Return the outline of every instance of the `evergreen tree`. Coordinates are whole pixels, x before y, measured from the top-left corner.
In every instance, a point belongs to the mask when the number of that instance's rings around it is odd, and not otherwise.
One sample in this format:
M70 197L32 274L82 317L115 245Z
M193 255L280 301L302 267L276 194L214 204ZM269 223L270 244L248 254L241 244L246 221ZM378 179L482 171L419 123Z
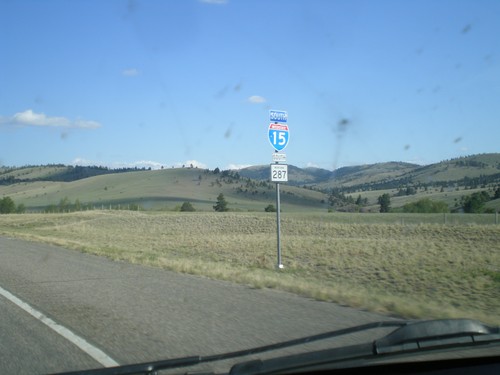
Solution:
M223 194L221 193L220 193L217 198L217 202L216 205L213 206L213 209L217 212L223 212L228 211L227 205L227 201L225 199Z
M378 202L380 205L380 212L382 213L386 213L390 211L390 195L387 193L384 194L378 197Z
M360 206L364 203L363 202L361 195L359 194L355 202L355 204Z
M8 196L1 199L0 200L0 214L6 214L13 213L16 211L16 207L14 201Z

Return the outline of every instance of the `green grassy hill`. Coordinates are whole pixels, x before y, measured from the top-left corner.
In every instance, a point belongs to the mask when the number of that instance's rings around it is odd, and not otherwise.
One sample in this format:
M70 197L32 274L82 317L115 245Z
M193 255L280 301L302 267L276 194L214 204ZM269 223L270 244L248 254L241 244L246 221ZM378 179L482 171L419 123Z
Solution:
M289 184L299 186L312 186L318 189L325 189L338 188L352 190L368 187L373 190L384 190L408 184L426 184L430 185L451 183L468 183L467 179L478 179L486 177L490 180L500 180L500 153L490 153L458 158L440 162L425 166L401 162L393 162L379 163L357 166L342 167L334 171L329 171L317 168L309 168L301 169L289 165L289 173L290 179ZM269 166L253 166L239 171L242 176L256 179L265 180L269 178Z
M5 183L13 181L32 181L37 180L50 179L62 173L67 172L70 167L61 165L52 166L31 166L16 168L10 168L4 167L0 168L0 183L3 182Z
M328 181L328 180L334 172L319 168L299 168L292 165L288 165L289 180L288 185L302 186L305 185L317 185L321 181ZM270 177L270 165L260 165L256 166L251 166L237 171L242 177L260 180L268 180Z
M275 185L269 182L269 165L246 168L238 171L223 171L219 173L198 168L185 168L154 170L111 170L101 167L77 167L56 165L15 168L0 167L0 198L10 196L17 205L22 204L30 211L39 211L51 206L58 206L64 199L67 203L96 208L128 208L132 206L150 210L176 210L186 201L192 202L196 210L211 211L219 193L223 193L232 211L261 211L269 204L275 205ZM361 208L352 204L359 196L365 201L361 211L378 211L378 197L387 192L391 197L391 208L397 208L423 198L445 202L451 210L455 208L462 196L486 189L492 198L496 188L500 186L500 153L476 155L449 160L423 167L408 163L392 162L341 168L333 172L317 168L299 168L289 165L289 182L281 185L281 201L283 211L297 211L328 210L328 195L333 187L351 198L351 203L344 204L340 209L349 211ZM500 210L500 203L496 199L486 204L489 209ZM415 191L411 194L400 194L409 187Z
M302 169L299 174L294 167L290 169L290 184L309 187L326 192L336 189L355 201L359 197L367 202L360 208L349 203L345 203L336 209L349 211L356 210L375 212L379 211L378 197L385 193L389 194L391 198L391 208L398 209L408 203L412 203L424 198L446 203L450 210L459 209L459 204L462 197L484 190L493 198L496 189L500 186L500 153L493 154L481 154L444 161L426 166L397 162L390 162L340 168L332 172L319 169ZM243 175L250 174L254 178L265 178L265 173L269 169L265 166L239 171ZM500 210L499 203L493 200L486 203L485 208L496 211ZM411 194L403 194L407 188L413 189Z
M419 167L418 165L414 164L399 162L388 162L386 163L379 163L367 165L340 168L334 172L328 183L330 185L334 187L343 186L353 186L357 185L377 182L394 180Z
M223 193L232 211L263 211L268 204L275 204L275 191L274 184L239 178L234 174L215 173L201 169L179 169L140 171L100 175L69 182L59 181L46 181L22 182L9 185L0 186L0 196L9 196L18 204L24 204L28 210L41 210L50 205L58 205L65 197L72 204L78 200L80 204L98 208L125 208L131 204L138 205L145 209L157 209L174 210L185 201L190 201L197 210L211 211L219 193ZM325 194L312 190L282 185L281 190L281 200L284 210L296 211L314 209L324 209Z
M68 182L90 177L107 174L122 173L138 170L132 168L110 169L106 167L96 166L76 166L54 165L47 165L45 166L28 166L17 168L0 167L0 185L6 185L19 182L36 181L64 181Z
M409 173L415 182L428 183L446 181L458 181L467 178L473 179L482 176L487 176L500 175L500 154L483 154L449 160L423 167L418 168Z

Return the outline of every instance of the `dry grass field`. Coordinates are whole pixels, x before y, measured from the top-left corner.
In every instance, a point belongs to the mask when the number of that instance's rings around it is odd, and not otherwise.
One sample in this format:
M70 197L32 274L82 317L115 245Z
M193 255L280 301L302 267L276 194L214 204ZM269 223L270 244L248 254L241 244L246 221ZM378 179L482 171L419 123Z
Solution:
M276 288L316 299L335 302L363 309L412 318L469 317L500 325L500 225L459 224L455 225L399 223L380 223L342 222L340 214L322 214L288 213L282 215L282 250L284 270L276 271L276 230L275 215L263 213L212 213L206 212L184 213L152 213L121 211L91 211L65 214L44 214L0 215L0 235L50 243L114 259L245 284L255 288Z

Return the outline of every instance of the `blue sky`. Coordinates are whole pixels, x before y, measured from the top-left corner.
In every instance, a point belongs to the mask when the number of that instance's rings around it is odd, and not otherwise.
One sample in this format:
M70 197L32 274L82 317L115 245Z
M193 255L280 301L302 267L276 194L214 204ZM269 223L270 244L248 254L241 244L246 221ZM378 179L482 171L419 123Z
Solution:
M285 151L290 165L330 168L389 161L401 161L426 164L464 155L500 151L500 1L477 0L403 1L267 0L147 0L48 0L42 1L0 0L0 165L15 166L50 163L153 167L193 164L214 169L270 163L273 150L268 140L269 109L287 110L290 139Z

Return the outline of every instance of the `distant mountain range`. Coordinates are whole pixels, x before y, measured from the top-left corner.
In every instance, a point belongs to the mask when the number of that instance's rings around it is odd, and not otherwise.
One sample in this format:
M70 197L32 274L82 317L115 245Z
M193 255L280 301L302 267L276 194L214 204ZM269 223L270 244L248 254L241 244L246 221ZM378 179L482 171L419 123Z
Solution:
M348 191L370 186L372 190L396 188L401 185L448 185L454 183L460 185L466 185L475 181L481 183L492 183L500 181L500 152L474 155L447 160L425 166L402 162L389 162L343 167L332 171L319 168L299 168L292 165L288 166L289 180L287 185L300 186L322 190L334 188L341 189ZM14 167L0 167L0 185L9 185L20 182L53 181L70 182L101 175L134 172L147 169L128 168L120 169L110 169L98 166L69 166L59 164L55 165ZM269 180L270 169L268 165L259 165L236 170L241 177L262 181Z
M394 188L403 185L448 185L453 183L462 185L477 181L491 183L500 182L500 153L489 153L462 157L424 166L401 162L390 162L344 167L331 171L319 168L299 168L289 165L289 185L304 186L322 189L337 188L345 190L355 190L367 185L376 190ZM241 176L258 180L269 180L269 165L246 167L238 171Z
M184 202L192 202L197 210L211 211L217 195L224 193L233 211L262 211L267 205L275 203L275 186L270 181L270 166L266 165L228 171L193 168L167 168L159 170L139 169L110 169L98 166L45 165L46 166L0 167L0 198L8 196L18 204L22 204L29 210L37 211L67 207L98 207L102 208L139 207L146 209L160 209L174 210ZM282 185L282 200L289 211L329 210L332 197L340 201L334 208L340 210L360 209L353 202L360 199L364 211L378 212L377 197L388 192L392 198L392 207L396 208L424 197L445 202L450 208L455 208L460 199L472 191L487 190L492 197L500 186L500 153L474 155L448 160L425 166L400 162L390 162L340 168L334 171L317 168L300 168L289 165L289 181ZM500 199L486 203L490 209L500 210Z

